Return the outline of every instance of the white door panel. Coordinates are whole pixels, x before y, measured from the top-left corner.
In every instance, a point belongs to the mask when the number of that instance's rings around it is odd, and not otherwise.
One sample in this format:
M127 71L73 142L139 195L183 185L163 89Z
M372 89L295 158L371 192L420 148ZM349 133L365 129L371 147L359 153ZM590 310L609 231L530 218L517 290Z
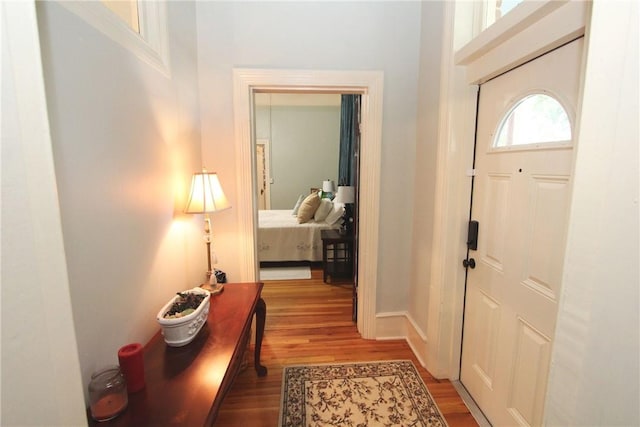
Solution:
M550 357L557 314L557 303L560 292L571 187L571 178L574 145L573 140L494 148L494 138L503 120L524 97L536 93L548 95L559 101L569 117L572 129L577 102L583 41L579 39L482 85L480 93L472 218L480 223L477 252L469 254L476 259L476 268L468 271L461 373L461 380L487 417L495 425L540 425L542 421Z
M549 338L540 332L522 318L517 319L515 342L513 358L513 376L508 387L508 396L507 407L514 418L518 420L520 425L541 425L546 381L546 377L548 372L551 347L551 342Z

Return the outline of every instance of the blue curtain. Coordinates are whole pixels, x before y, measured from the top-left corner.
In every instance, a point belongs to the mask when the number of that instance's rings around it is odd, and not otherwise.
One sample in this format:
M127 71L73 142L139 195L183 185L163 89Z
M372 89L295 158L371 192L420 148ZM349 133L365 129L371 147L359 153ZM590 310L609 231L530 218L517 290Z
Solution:
M341 95L341 114L340 137L339 169L338 180L338 185L343 185L356 186L357 172L357 159L356 152L359 142L359 125L360 95L349 95Z

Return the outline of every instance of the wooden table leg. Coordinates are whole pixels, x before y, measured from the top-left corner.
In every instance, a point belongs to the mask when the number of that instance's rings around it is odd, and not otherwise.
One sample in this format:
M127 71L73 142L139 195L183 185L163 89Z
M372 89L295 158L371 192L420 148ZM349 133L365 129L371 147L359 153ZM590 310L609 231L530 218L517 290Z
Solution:
M262 298L260 298L257 303L255 311L256 317L256 337L254 359L254 364L257 374L261 377L267 375L267 368L260 364L260 360L261 348L264 332L265 327L266 311L266 304Z

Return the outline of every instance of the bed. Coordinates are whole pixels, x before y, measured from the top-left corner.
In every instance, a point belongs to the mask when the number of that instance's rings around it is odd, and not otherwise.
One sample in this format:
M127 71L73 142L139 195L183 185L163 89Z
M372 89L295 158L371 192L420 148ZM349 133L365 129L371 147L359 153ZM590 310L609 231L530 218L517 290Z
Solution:
M299 224L295 215L289 210L258 210L259 223L258 232L258 257L260 262L310 261L314 262L322 261L322 252L321 229L340 229L340 222L331 225L323 221L319 222L311 221L303 224Z

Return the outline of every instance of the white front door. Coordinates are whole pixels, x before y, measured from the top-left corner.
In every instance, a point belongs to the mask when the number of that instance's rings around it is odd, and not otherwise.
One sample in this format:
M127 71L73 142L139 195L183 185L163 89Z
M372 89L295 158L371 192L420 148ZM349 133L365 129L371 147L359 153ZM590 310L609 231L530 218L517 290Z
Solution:
M483 84L480 89L472 218L479 222L478 250L469 252L477 267L468 270L462 352L461 381L492 425L541 425L542 421L550 357L560 294L570 199L574 144L573 134L575 113L578 98L583 40L579 39Z

